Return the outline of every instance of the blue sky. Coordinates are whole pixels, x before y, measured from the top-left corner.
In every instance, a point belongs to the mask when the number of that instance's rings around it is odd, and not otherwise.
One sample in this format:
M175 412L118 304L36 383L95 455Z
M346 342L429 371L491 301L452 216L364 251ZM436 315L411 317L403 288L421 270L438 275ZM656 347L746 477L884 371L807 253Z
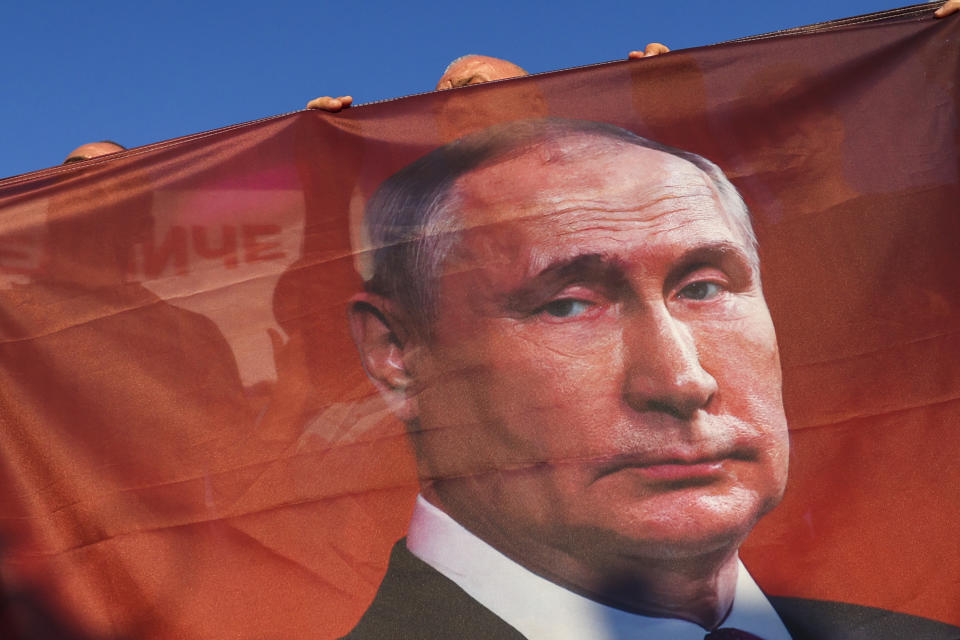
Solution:
M761 2L757 0L662 0L658 3L614 0L503 1L447 3L419 1L291 2L282 1L131 2L127 1L8 3L0 20L0 70L4 79L0 96L0 178L59 164L69 151L82 143L108 138L132 147L300 109L312 96L351 93L360 104L430 90L449 60L464 53L481 53L510 59L533 73L617 59L650 41L661 41L676 49L707 45L749 35L891 8L890 0L808 0L804 2Z

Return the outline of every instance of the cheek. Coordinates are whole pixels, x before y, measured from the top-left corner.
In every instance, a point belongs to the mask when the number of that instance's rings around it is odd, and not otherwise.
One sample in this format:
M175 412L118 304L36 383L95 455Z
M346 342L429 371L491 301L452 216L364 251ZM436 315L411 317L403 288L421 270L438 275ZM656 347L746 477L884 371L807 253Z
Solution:
M504 421L513 421L515 429L521 430L524 441L515 444L542 461L556 464L560 473L575 473L576 464L569 465L565 463L607 454L617 449L628 421L622 400L624 346L615 331L596 327L584 335L571 335L560 341L555 332L549 341L528 336L508 346L513 358L498 380L500 406L490 407L493 412L502 411Z
M781 373L776 340L752 339L753 336L735 333L716 347L711 358L704 357L704 365L712 374L711 367L717 370L714 375L719 378L721 395L730 402L744 402L760 405L770 405L771 409L782 411L781 390Z
M768 449L772 457L785 457L787 444L786 422L782 398L782 378L776 337L772 324L765 315L752 318L745 318L725 327L702 327L699 333L705 337L698 347L702 366L718 381L720 411L737 417L754 431L753 436L765 440L764 449Z
M754 399L759 402L774 404L780 408L781 373L777 341L772 321L761 299L755 302L736 317L723 322L706 323L696 326L697 347L702 366L718 380L722 394L734 398Z
M738 426L738 440L743 444L748 445L757 456L756 463L748 466L739 480L752 491L758 501L759 515L766 513L779 502L786 487L789 456L789 439L782 398L780 364L776 340L771 325L768 330L758 326L756 331L716 332L720 342L712 353L713 358L703 358L703 366L717 379L719 392L715 412L733 418Z
M610 398L611 394L619 397L625 348L621 329L613 319L602 317L587 321L567 324L531 323L519 326L507 336L500 332L488 345L489 349L503 354L501 365L507 378L511 393L520 398L529 397L532 401L546 409L559 408L576 412L583 403L594 404Z
M593 433L594 425L615 423L616 417L611 414L618 405L620 382L618 362L622 359L622 344L599 328L584 335L557 335L563 332L552 331L549 339L528 325L512 324L504 320L491 322L493 329L480 323L471 326L471 334L459 343L443 349L430 395L434 418L445 424L478 431L476 439L485 439L488 445L507 452L511 459L553 460L571 455L590 447L590 443L602 435Z

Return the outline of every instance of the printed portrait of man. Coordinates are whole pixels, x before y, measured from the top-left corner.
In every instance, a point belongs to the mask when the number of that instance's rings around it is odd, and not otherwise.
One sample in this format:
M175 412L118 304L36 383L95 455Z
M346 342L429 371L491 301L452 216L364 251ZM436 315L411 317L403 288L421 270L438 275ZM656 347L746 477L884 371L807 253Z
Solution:
M852 638L958 638L960 630L934 621L848 604L770 597L763 594L739 559L738 550L759 519L776 506L786 488L789 447L776 334L762 291L757 246L746 205L722 171L710 161L603 123L540 118L496 125L439 148L390 177L368 202L364 222L374 254L373 275L353 301L349 324L365 370L394 413L406 423L418 464L421 488L407 537L396 545L380 592L349 638Z

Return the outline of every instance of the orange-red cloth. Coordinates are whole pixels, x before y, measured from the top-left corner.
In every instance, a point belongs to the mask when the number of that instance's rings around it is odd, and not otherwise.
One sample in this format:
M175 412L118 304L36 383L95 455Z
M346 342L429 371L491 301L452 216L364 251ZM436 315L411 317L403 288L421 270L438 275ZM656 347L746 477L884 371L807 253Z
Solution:
M767 593L859 603L960 624L960 435L960 255L957 19L934 20L925 8L764 38L418 96L329 114L303 111L0 181L0 634L5 638L332 638L348 632L373 597L394 542L403 535L417 489L416 466L403 430L368 383L345 329L347 301L361 286L366 261L356 228L365 200L384 178L424 153L465 133L506 120L547 115L605 121L711 158L731 177L750 205L760 243L764 287L779 335L792 446L789 488L782 504L761 522L742 550L745 563Z

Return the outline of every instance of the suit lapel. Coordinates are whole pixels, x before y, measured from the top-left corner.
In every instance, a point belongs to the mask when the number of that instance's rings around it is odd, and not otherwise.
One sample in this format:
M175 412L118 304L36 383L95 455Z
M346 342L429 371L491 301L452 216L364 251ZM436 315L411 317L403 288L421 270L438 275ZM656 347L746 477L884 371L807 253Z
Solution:
M456 584L411 554L407 549L404 538L394 546L385 577L372 604L354 630L346 637L350 640L391 640L417 638L496 640L524 640L522 635L473 599Z

